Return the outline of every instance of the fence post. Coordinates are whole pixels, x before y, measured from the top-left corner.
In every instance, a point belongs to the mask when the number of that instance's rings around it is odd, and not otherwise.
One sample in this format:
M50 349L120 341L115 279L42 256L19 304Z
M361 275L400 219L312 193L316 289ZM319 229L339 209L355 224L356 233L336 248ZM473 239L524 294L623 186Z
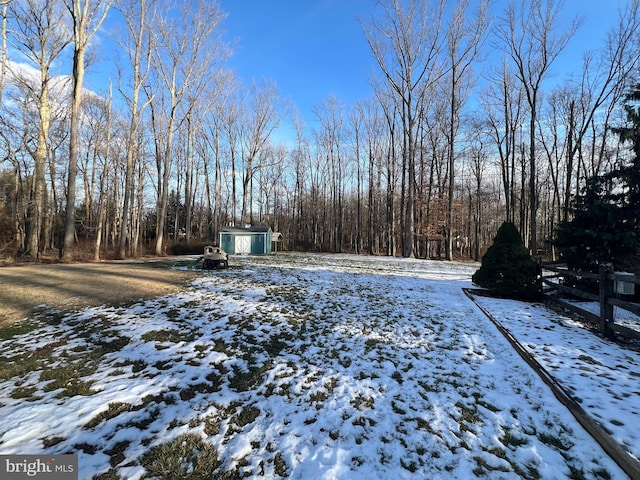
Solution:
M612 335L612 331L610 325L614 320L614 307L606 301L613 295L613 281L608 275L613 272L613 267L611 263L603 263L599 265L599 297L601 332L606 338L610 338Z
M534 262L536 266L536 279L538 291L541 297L542 297L543 285L542 279L543 275L542 262L542 257L540 256L535 256L534 258Z

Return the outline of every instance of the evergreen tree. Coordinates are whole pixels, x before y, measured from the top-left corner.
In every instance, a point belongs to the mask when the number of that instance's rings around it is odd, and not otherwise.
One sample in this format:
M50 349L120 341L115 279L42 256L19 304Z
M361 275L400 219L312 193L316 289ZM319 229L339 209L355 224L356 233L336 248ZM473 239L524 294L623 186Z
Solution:
M612 130L619 135L622 141L631 143L630 149L633 153L633 157L630 163L618 169L617 174L623 186L615 198L619 201L624 217L637 237L640 232L640 224L639 220L640 212L640 84L635 84L627 96L625 97L626 103L624 107L626 113L628 126Z
M636 250L636 233L620 193L612 193L622 188L619 184L619 179L612 173L605 176L592 178L588 180L582 195L574 199L573 220L559 224L556 235L556 244L559 248L560 260L566 263L571 270L580 270L594 273L598 271L598 265L605 262L613 264L615 269L622 269Z
M477 285L490 290L500 296L529 300L538 298L539 292L536 276L536 267L522 241L520 234L513 223L504 222L498 231L493 243L483 257L481 266L472 277L472 281Z
M597 272L599 263L608 262L612 263L615 269L623 269L638 252L638 244L640 205L640 84L636 84L625 98L626 103L624 107L627 115L628 126L613 129L623 142L631 142L632 158L630 162L622 163L607 174L588 179L582 193L574 199L572 211L573 219L560 224L557 231L556 244L559 248L560 259L566 263L570 269Z

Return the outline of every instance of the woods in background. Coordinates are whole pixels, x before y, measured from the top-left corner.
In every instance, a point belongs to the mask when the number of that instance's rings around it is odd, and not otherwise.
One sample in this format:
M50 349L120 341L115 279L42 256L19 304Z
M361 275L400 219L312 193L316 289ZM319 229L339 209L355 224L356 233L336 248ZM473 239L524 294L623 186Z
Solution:
M597 51L584 51L581 70L553 78L554 67L580 25L580 18L560 24L564 3L551 0L512 0L495 12L485 0L384 0L371 18L361 18L362 32L370 47L376 74L371 79L374 95L347 106L333 95L314 107L315 125L310 131L269 78L243 85L225 65L233 52L222 36L225 14L215 1L167 2L159 0L1 0L0 127L0 257L124 258L148 253L163 254L173 242L214 243L223 225L266 225L283 234L285 249L365 253L427 258L481 258L504 220L516 224L530 254L549 253L558 225L573 219L572 199L595 179L634 164L634 155L618 132L628 124L624 108L625 96L640 75L640 8L636 0L629 1ZM102 92L83 86L84 69L91 71L102 48L117 51L113 76L105 80ZM291 139L275 135L284 123L293 125ZM116 34L103 35L105 20L120 26Z

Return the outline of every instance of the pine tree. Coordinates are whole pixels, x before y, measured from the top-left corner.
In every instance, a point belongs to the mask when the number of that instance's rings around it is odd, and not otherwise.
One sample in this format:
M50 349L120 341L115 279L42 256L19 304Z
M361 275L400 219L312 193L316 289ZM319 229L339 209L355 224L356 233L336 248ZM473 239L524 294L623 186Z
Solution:
M498 231L493 243L483 257L481 266L472 277L472 281L477 285L490 290L499 296L529 300L538 298L539 292L536 276L536 267L522 241L520 234L513 223L504 222Z
M622 269L636 250L636 234L633 224L629 220L628 209L624 205L622 193L612 193L620 188L619 183L620 178L612 172L608 175L589 179L582 194L574 199L573 219L558 226L555 243L559 250L560 260L566 263L569 269L597 273L599 263L612 263L617 270Z
M573 219L560 224L557 231L556 240L560 255L560 259L566 263L570 269L597 272L599 263L613 263L615 269L624 269L638 252L638 240L640 232L639 216L640 212L640 84L636 84L625 98L626 103L624 107L627 115L628 126L613 130L623 142L631 142L632 160L625 164L621 164L607 174L587 179L586 184L581 194L574 198L572 211Z

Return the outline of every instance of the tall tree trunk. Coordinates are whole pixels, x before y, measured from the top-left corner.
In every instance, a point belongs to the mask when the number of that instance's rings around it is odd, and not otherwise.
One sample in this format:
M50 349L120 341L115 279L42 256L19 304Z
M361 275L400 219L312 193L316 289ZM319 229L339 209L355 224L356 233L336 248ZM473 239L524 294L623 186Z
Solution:
M133 10L124 16L129 28L129 35L135 37L133 53L130 59L133 69L132 79L133 83L133 89L130 102L131 116L126 148L126 165L125 169L123 206L120 218L120 229L117 244L117 257L121 259L126 258L126 250L127 240L132 237L131 232L133 220L131 205L135 187L134 180L136 175L135 160L138 153L138 134L140 118L144 109L149 104L140 105L140 92L147 77L150 61L151 49L149 43L144 44L144 37L147 32L147 18L149 6L147 0L138 0L139 9L132 8L128 0L121 0L125 7Z
M61 257L66 260L72 257L75 235L75 217L76 183L78 170L80 110L82 99L82 92L85 70L85 59L86 49L91 39L100 27L106 16L112 0L96 0L95 5L91 6L91 0L65 0L67 7L72 17L74 28L74 46L72 76L72 90L69 141L69 151L66 206L65 217L63 248ZM101 5L105 7L99 12Z
M76 47L74 51L73 60L72 89L72 97L70 123L69 144L69 152L67 186L67 195L65 215L63 251L62 258L66 260L71 259L75 236L75 213L76 183L78 170L79 140L79 132L80 110L82 86L84 77L84 59L85 51L83 47Z
M100 252L102 244L102 237L104 225L106 221L107 209L108 202L106 188L109 172L111 144L111 135L112 111L111 106L112 102L111 89L107 111L106 134L105 143L104 162L102 170L100 174L99 183L98 212L98 216L96 224L96 237L94 247L94 261L100 261Z

